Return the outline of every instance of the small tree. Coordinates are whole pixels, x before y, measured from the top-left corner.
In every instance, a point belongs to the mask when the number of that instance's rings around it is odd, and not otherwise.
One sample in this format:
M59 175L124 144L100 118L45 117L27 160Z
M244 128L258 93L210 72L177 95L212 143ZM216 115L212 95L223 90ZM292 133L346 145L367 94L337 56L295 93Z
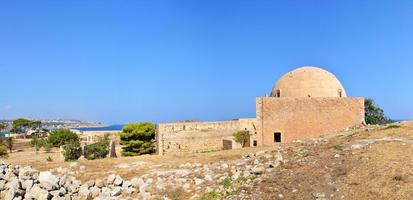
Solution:
M5 141L6 142L6 146L7 146L10 152L11 153L12 153L14 142L14 138L10 137L7 137Z
M120 133L119 133L121 141L121 145L124 145L122 153L123 156L136 156L144 154L149 154L154 152L155 148L154 140L155 138L155 129L154 124L146 122L144 123L134 123L125 125Z
M65 161L75 161L79 159L82 153L82 148L81 150L80 142L78 141L70 141L70 142L63 146L64 152Z
M3 123L0 123L0 131L4 130L6 127L7 126Z
M385 124L394 122L394 121L384 115L384 113L383 109L382 109L376 105L373 99L366 99L365 102L365 120L367 124Z
M240 131L238 132L233 134L234 140L235 142L240 143L243 147L244 145L248 140L249 138L249 132L247 131Z
M33 137L31 140L30 145L31 143L31 146L35 148L36 152L37 154L38 152L43 145L44 147L45 141L42 139L40 139L36 137Z
M51 144L55 147L59 147L63 145L67 144L73 141L79 141L79 138L77 134L67 129L59 129L52 131L49 135L47 142Z

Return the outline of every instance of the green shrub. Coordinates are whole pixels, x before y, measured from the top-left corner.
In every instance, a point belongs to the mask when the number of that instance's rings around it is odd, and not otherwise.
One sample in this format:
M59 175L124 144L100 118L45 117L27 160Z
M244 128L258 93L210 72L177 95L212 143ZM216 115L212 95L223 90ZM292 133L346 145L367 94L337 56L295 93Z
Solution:
M154 140L155 138L155 131L154 124L146 122L144 123L134 123L125 125L120 133L119 133L121 141L121 145L124 145L122 153L123 156L136 156L144 154L149 154L154 152L155 148Z
M73 142L73 141L78 142L79 140L79 138L77 134L67 129L58 129L53 131L49 134L49 136L47 142L51 144L55 147L59 147L66 144Z
M33 137L30 142L31 146L35 148L36 152L38 152L43 145L44 147L45 141L42 139L40 139L36 137Z
M247 142L250 136L249 137L249 132L247 131L240 131L238 132L233 134L234 140L236 142L241 144L242 145L246 144L244 143Z
M82 153L82 150L80 146L80 142L78 141L70 141L69 143L63 146L64 150L64 153L65 161L75 161L79 159Z
M229 178L224 178L226 179L222 180L221 185L222 185L227 188L228 187L230 187L233 183L233 181Z
M395 122L389 118L385 116L383 109L382 109L376 105L373 99L366 99L365 102L365 120L367 124L385 124Z
M109 149L109 141L105 140L92 144L88 145L84 147L84 157L89 160L101 159L106 157L109 152L108 147Z
M148 142L137 140L133 140L135 141L129 141L126 146L122 148L124 150L121 152L122 156L138 156L144 154L149 154L154 152L155 145L152 141Z
M53 160L54 159L50 156L49 155L46 159L47 162L52 162Z
M213 200L218 199L222 196L221 195L220 193L216 191L211 191L213 192L206 193L201 196L198 198L196 199L201 200Z
M394 129L401 128L401 126L400 125L392 124L394 125L390 125L383 129L387 130L390 129Z
M8 157L8 150L6 146L0 144L0 157Z
M344 147L344 145L340 144L336 144L331 147L335 149L335 150L342 151Z

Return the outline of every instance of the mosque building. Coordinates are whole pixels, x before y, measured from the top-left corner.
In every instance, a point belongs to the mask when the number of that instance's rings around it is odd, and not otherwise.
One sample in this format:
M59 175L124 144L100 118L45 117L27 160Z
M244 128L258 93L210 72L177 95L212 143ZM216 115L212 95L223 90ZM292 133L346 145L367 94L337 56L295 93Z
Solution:
M256 97L256 118L241 119L219 122L186 122L157 124L157 152L161 155L169 153L192 152L204 152L255 146L274 146L281 143L288 143L297 140L304 140L330 134L335 134L345 129L362 125L364 121L364 98L352 97L347 97L346 91L335 75L321 68L310 66L305 66L289 72L280 78L276 83L268 97ZM233 134L240 131L247 131L250 137L248 141L242 145L235 142Z

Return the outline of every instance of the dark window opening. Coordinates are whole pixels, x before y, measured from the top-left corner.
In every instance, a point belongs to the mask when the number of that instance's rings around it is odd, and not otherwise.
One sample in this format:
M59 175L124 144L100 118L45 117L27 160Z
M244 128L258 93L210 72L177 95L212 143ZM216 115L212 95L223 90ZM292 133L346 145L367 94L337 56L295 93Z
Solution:
M339 97L342 97L342 90L340 90L338 91Z
M253 142L253 146L256 147L257 147L257 140L254 140Z
M281 91L278 89L276 92L276 97L281 97Z
M281 133L279 132L275 132L274 135L274 142L276 143L280 143L281 141Z

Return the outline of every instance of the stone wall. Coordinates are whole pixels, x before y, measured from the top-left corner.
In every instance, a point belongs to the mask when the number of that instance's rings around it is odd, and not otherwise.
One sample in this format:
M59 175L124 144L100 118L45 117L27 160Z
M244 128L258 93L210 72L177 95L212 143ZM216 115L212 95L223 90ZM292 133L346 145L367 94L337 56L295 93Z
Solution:
M237 119L237 120L218 122L192 122L170 123L165 123L157 124L157 139L157 152L162 155L166 153L203 152L222 150L224 146L224 140L232 142L232 148L241 148L241 145L233 141L233 134L238 131L247 130L253 133L257 132L255 119Z
M336 133L346 128L357 126L362 124L364 120L364 98L285 98L259 97L256 102L257 122L257 129L260 130L257 136L258 142L258 146L269 146L274 145L274 132L280 132L282 136L282 143L287 143L296 140L301 140L328 134Z

